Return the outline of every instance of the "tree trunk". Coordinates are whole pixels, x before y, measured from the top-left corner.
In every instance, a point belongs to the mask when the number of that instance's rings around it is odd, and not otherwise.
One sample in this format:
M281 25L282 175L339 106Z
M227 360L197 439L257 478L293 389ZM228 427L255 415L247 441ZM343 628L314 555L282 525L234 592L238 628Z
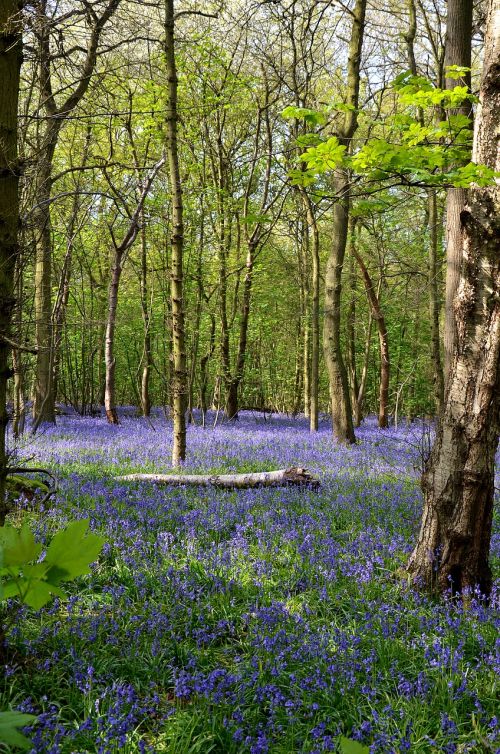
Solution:
M52 283L52 240L50 208L52 163L59 130L47 128L47 137L48 143L42 146L39 158L40 163L36 182L37 186L35 198L37 206L33 214L36 256L35 263L35 340L38 351L36 359L33 405L33 418L37 424L44 422L55 423L55 397L53 393L52 356L53 352L51 287Z
M367 331L366 335L362 369L361 370L361 377L359 383L359 387L354 405L354 412L355 426L359 427L363 418L364 399L365 399L369 363L371 347L371 341L373 322L373 315L371 309L370 310Z
M461 254L463 260L458 288L454 303L457 326L457 333L442 417L438 424L436 440L423 475L424 506L419 537L407 567L410 574L428 587L459 592L479 586L483 594L489 595L492 583L489 559L494 493L494 462L500 428L500 189L497 184L489 187L469 189L467 203L460 214ZM497 0L490 0L485 43L484 63L480 91L480 103L475 124L473 161L500 170L500 147L497 136L500 126L500 8Z
M122 269L123 254L115 249L111 270L111 274L108 292L108 307L105 336L105 390L104 403L107 420L111 424L118 424L119 422L116 408L115 385L115 372L116 360L114 354L114 340L116 325L116 314L117 310L119 286Z
M456 335L456 325L454 307L454 302L459 282L462 257L462 244L460 214L467 201L467 189L461 188L448 189L446 203L446 255L447 261L446 276L444 339L445 371L444 379L446 383L451 366ZM471 68L471 51L473 4L472 0L447 0L447 23L445 53L445 67L454 65ZM462 114L471 117L471 104L466 104L452 113ZM459 82L453 78L446 78L446 88L453 89ZM465 82L470 88L470 73L463 77Z
M347 361L349 381L351 393L351 402L354 413L354 423L357 428L360 424L361 418L358 414L357 407L357 399L359 391L359 386L356 359L356 311L357 279L353 251L355 244L355 238L356 218L350 218L348 233L350 253L349 258L350 263L349 268L349 282L350 296L348 309L346 326L347 344Z
M373 317L376 322L379 335L380 359L379 413L378 420L379 428L387 428L388 424L388 401L390 374L390 360L389 353L388 334L385 319L380 304L379 294L375 290L372 280L362 258L355 248L353 248L353 253L360 268L364 281L366 293Z
M150 381L151 372L153 365L151 339L151 316L149 306L148 296L147 243L144 211L142 214L141 243L141 267L140 290L141 309L144 329L143 342L143 352L140 396L142 415L149 418L151 411L151 402L149 385Z
M178 120L177 104L178 84L175 55L174 26L174 0L166 0L165 9L165 53L168 88L166 123L166 147L172 198L171 208L171 279L172 337L172 386L173 434L172 465L177 466L186 459L186 422L185 418L187 389L183 288L183 254L184 234L182 189L177 142Z
M51 20L48 0L40 0L36 21L39 43L39 57L40 85L42 106L46 116L45 128L42 132L39 152L37 156L35 204L33 223L36 236L35 307L36 340L38 351L35 378L33 411L34 429L42 422L54 422L55 416L53 381L53 358L51 288L52 243L50 215L53 159L60 132L64 122L86 94L95 68L99 43L103 29L118 7L120 0L109 0L99 17L94 13L89 17L91 26L88 43L78 77L74 82L65 83L64 91L70 92L61 104L57 105L52 79Z
M0 5L0 104L0 526L4 524L7 511L5 497L5 488L7 469L6 429L8 421L8 415L6 403L8 378L12 375L8 365L10 346L1 336L9 338L14 301L14 277L15 263L18 256L19 194L19 167L17 147L18 121L17 115L21 60L22 56L21 25L19 15L22 4L16 0L1 0Z
M326 269L325 282L324 348L329 377L333 433L339 442L351 444L356 440L354 432L347 372L342 355L340 342L342 274L347 238L349 212L348 179L343 171L337 169L334 180L334 187L337 198L333 210L333 238Z
M337 169L334 174L333 182L336 199L333 210L333 220L332 225L333 237L325 275L325 295L324 336L323 340L325 359L329 375L333 431L338 441L349 444L355 442L350 396L346 369L341 350L340 336L342 273L347 240L349 213L349 177L345 170ZM357 128L357 110L359 101L360 69L365 22L366 0L357 0L354 7L347 70L347 85L346 100L349 110L345 113L344 122L338 133L339 143L351 149L352 138Z
M319 231L311 200L305 189L301 188L301 194L304 207L308 230L308 237L311 241L307 250L311 252L311 277L310 281L311 289L310 345L310 369L308 389L309 397L308 406L311 432L316 432L318 428L318 419L319 407L318 403L319 391L319 370L320 326L319 308L320 286L320 246ZM309 362L309 354L303 358ZM306 323L309 324L309 316Z
M431 350L433 369L434 395L437 415L439 416L442 410L444 395L444 381L441 357L440 333L439 326L440 313L439 292L439 237L438 229L439 225L438 216L437 196L436 191L430 190L428 198L428 223L430 234L428 265L429 309L431 332Z

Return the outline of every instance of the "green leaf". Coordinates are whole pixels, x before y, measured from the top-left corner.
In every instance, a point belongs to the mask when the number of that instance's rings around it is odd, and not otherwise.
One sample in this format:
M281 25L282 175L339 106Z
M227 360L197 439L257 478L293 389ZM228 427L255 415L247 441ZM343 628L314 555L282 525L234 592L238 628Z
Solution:
M455 65L445 67L446 74L446 78L451 79L458 79L463 78L469 73L471 69L467 67Z
M63 590L56 586L45 581L37 580L32 580L28 582L26 591L23 591L22 599L25 604L34 609L38 610L45 606L54 596L59 596L64 598L66 596Z
M72 521L65 529L57 533L51 541L44 560L51 567L47 574L47 579L53 585L63 581L70 580L90 571L90 564L95 561L101 551L105 541L103 537L93 534L85 535L88 529L89 523L88 519Z
M282 117L289 119L297 119L302 120L312 125L324 125L327 121L326 115L320 111L316 111L311 109L292 106L287 106L282 112Z
M10 526L6 526L0 527L0 543L3 548L3 566L6 567L19 565L23 565L37 558L41 552L42 546L36 543L33 534L26 522L20 530Z
M337 137L334 136L316 146L311 147L298 158L305 162L310 170L320 174L336 168L342 162L346 146L339 144Z
M341 737L340 742L340 748L341 754L369 754L369 748L351 739L345 737Z
M31 741L21 733L17 729L31 724L36 721L36 717L32 715L13 711L0 712L0 743L4 744L24 750L29 750L32 746Z

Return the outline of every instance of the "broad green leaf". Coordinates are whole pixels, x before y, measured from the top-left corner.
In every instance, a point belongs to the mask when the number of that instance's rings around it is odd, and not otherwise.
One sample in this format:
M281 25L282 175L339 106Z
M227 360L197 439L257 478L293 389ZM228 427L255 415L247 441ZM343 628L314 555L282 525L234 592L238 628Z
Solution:
M45 581L37 580L32 580L27 583L26 591L23 589L22 599L24 603L35 610L39 610L44 606L55 596L64 597L66 596L63 590L56 586Z
M89 525L89 519L72 521L65 529L57 533L53 538L48 548L44 562L51 566L47 574L47 579L53 584L72 579L83 574L90 572L90 564L95 561L102 549L105 539L100 536L93 534L85 536Z
M37 718L33 715L12 711L4 711L0 713L0 743L6 744L12 747L16 747L23 750L27 750L31 748L32 744L28 738L18 731L18 729L31 724L35 722Z
M342 754L369 754L369 748L351 739L345 737L340 738L340 750Z
M6 526L0 527L0 542L3 547L3 563L4 567L20 565L24 565L37 558L41 552L42 546L36 543L33 534L26 522L19 531L11 526Z

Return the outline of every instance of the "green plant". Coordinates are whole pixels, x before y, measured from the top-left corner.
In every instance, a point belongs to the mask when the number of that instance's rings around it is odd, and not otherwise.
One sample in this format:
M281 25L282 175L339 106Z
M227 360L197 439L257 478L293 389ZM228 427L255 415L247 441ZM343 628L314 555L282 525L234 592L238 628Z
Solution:
M45 554L41 557L43 545L36 542L32 531L26 522L20 529L7 525L0 527L0 605L10 598L16 599L37 611L46 604L55 596L63 598L66 596L60 585L90 571L90 565L100 553L105 540L100 536L87 533L89 520L78 520L69 523L66 528L55 534L48 545ZM31 746L30 740L17 729L36 721L35 716L12 711L0 712L0 742L16 748L27 749ZM3 649L5 633L5 612L8 623L9 613L15 611L15 602L5 608L0 619L0 653Z

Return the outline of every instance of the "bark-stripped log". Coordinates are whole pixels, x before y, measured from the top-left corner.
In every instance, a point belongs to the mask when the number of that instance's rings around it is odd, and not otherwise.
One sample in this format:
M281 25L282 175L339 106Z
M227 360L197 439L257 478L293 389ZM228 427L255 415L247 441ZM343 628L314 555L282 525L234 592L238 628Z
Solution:
M115 477L115 481L140 481L173 486L182 486L187 485L207 487L211 486L228 489L242 489L266 486L301 485L314 489L319 489L320 481L303 468L291 468L265 472L242 474L200 475L168 474L147 474L137 473Z

